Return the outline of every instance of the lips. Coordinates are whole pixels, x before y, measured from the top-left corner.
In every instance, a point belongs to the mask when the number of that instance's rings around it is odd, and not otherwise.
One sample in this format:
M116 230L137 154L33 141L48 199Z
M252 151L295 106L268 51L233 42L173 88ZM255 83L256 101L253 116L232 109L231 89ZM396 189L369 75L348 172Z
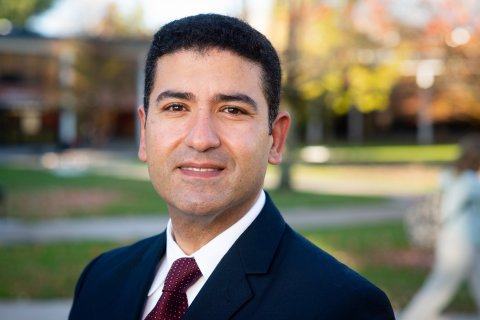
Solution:
M211 178L219 176L225 168L225 166L215 163L216 164L210 163L184 163L186 164L181 164L178 168L182 174L192 177L207 178Z
M180 167L181 170L197 172L211 172L220 171L224 169L218 168L214 168L196 167Z

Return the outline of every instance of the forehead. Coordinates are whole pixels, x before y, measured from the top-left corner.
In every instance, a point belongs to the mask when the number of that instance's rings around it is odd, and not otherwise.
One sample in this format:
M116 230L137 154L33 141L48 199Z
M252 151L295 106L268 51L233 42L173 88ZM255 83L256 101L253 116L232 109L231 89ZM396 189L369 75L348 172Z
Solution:
M158 93L167 90L185 92L189 92L198 97L206 97L218 94L224 94L237 93L249 95L259 104L267 104L263 89L262 80L262 70L259 64L258 64L227 50L214 49L204 50L195 50L181 50L161 56L156 63L155 75L152 94L149 99L154 98Z
M156 66L156 72L155 80L162 80L173 81L175 77L189 77L193 80L193 74L196 78L205 77L210 74L212 78L222 78L226 81L238 81L247 79L252 82L261 86L262 70L258 64L236 54L230 51L217 49L199 50L181 50L161 56L157 61Z

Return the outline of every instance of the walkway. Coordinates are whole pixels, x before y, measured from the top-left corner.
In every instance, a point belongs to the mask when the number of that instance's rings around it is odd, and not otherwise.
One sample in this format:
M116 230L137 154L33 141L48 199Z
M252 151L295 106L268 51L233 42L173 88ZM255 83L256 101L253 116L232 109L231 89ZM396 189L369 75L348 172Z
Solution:
M42 243L60 241L93 240L110 240L119 241L140 239L159 233L165 228L167 221L167 216L145 215L138 216L133 215L125 217L103 218L55 219L33 223L10 219L0 220L0 244L10 244L26 242ZM400 220L405 212L405 204L399 201L395 201L381 205L350 208L304 209L297 209L285 212L284 216L286 220L293 228L302 229L321 226L326 227L330 226L377 223L394 220Z

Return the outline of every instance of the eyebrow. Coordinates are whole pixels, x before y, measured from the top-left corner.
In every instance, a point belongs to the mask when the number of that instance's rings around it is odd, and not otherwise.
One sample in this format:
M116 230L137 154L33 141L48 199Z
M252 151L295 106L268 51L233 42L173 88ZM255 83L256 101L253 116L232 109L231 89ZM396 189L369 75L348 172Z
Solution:
M216 95L214 100L218 102L243 102L250 105L251 106L256 110L258 109L256 101L248 95L239 93L234 93L236 94L220 94Z
M256 101L248 95L240 93L235 93L231 94L218 94L214 97L214 101L219 102L242 102L248 104L257 110L258 108ZM157 96L156 101L157 103L164 99L172 98L176 99L189 100L195 100L195 95L189 92L174 91L170 90L167 90L162 92Z
M162 92L157 96L156 101L157 103L164 99L172 98L186 100L194 100L194 98L195 98L193 94L188 92L183 92L177 91L167 90Z

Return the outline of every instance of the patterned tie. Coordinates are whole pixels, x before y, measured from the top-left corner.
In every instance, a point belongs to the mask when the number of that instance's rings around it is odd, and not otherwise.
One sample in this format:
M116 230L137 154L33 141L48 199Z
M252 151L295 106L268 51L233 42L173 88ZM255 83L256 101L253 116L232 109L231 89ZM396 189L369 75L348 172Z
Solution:
M186 290L202 276L201 272L194 258L180 258L173 263L167 275L164 285L163 292L159 300L151 312L147 316L144 320L174 320L181 319L188 307L188 302L186 294Z

